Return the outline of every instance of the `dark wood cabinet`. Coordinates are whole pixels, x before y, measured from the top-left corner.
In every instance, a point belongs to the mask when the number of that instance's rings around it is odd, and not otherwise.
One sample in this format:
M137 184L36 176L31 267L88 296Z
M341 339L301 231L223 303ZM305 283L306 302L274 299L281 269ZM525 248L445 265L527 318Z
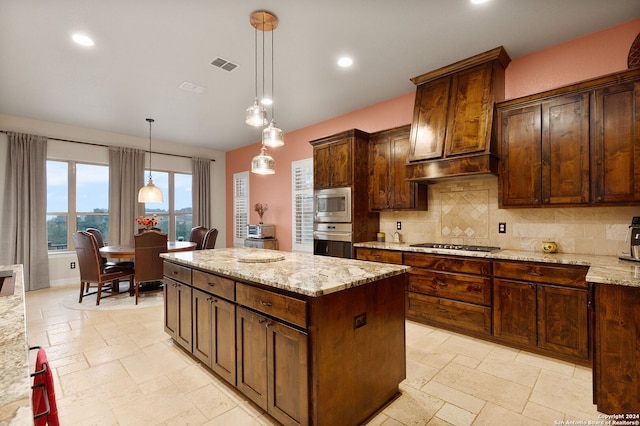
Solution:
M591 359L589 350L590 334L589 321L588 286L585 280L587 267L554 266L523 262L494 261L493 293L493 335L500 340L555 355L561 358L584 364Z
M379 133L371 134L369 141L369 209L374 210L425 210L427 206L427 186L407 181L406 166L410 144L409 136L411 127L407 125Z
M192 352L192 313L191 270L177 265L164 263L164 287L165 321L164 326L165 330L176 342L189 351Z
M497 114L495 136L500 155L499 198L500 207L527 207L637 204L640 200L640 108L640 70L633 70L607 76L542 93L500 103L496 107Z
M574 95L562 96L551 100L513 108L499 110L498 115L500 126L499 132L501 167L501 206L524 206L586 204L590 202L589 165L589 97L588 92Z
M257 314L244 308L238 308L238 332L237 337L238 357L237 361L238 387L243 393L283 424L307 424L306 419L308 410L307 365L307 346L308 336L304 333L274 320Z
M368 172L367 155L368 134L356 129L309 142L314 146L314 188L316 189L352 186L358 184L365 183Z
M640 201L640 81L631 81L595 90L593 105L592 151L593 191L595 203L636 203Z
M636 287L630 287L606 284L595 284L595 314L596 340L594 344L595 350L593 374L594 390L594 401L597 405L598 411L608 414L633 414L637 416L640 411L640 353L638 349L640 334L640 289Z
M407 166L407 178L414 180L427 180L450 176L462 176L481 173L496 173L491 144L491 135L493 119L493 110L495 102L504 99L504 71L510 60L505 50L500 47L411 79L417 85L410 139L410 146L408 160L412 163Z

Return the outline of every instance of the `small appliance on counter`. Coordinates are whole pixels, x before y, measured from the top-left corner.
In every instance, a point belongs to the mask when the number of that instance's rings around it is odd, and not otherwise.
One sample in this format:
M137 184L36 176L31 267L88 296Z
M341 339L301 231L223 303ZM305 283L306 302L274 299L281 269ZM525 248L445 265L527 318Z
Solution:
M630 242L630 249L629 253L623 253L619 258L623 260L629 260L633 261L640 262L640 216L632 217L632 222L630 226L627 238Z
M275 238L275 225L269 224L248 224L247 227L247 238L260 239Z

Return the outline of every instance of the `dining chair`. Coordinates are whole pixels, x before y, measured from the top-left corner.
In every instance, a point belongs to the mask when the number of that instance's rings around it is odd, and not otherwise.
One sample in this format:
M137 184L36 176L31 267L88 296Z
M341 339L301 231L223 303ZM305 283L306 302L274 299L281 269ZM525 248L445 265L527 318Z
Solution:
M202 245L202 249L214 249L218 233L218 231L215 227L206 232Z
M208 230L208 228L201 226L195 226L197 227L193 227L190 233L189 240L191 242L195 242L196 246L195 250L201 250L204 238Z
M107 261L107 259L102 256L104 267L111 267L116 266L114 267L134 268L134 261ZM96 240L97 244L99 249L105 246L103 236L100 230L96 228L87 228L86 231L92 234Z
M135 304L138 304L141 283L145 283L159 281L163 280L163 260L159 254L167 252L167 234L159 231L152 230L134 235L135 251ZM160 285L157 291L164 291Z
M120 279L128 279L131 284L134 274L134 268L118 266L105 266L102 259L96 239L92 234L84 231L78 231L72 235L80 271L80 290L79 303L82 303L83 297L92 294L97 294L96 305L99 305L101 298L109 296L103 296L103 290L111 290L112 294L115 287ZM90 293L90 289L93 283L97 288L96 292Z

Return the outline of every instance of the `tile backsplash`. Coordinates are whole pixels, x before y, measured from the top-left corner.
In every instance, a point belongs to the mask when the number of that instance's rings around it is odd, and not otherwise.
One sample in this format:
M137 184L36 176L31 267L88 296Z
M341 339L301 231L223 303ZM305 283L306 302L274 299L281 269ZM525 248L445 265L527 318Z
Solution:
M629 251L629 243L625 241L632 216L640 216L640 207L594 207L498 209L498 181L495 176L456 181L450 181L428 185L428 211L384 212L380 213L380 231L385 232L388 241L392 241L398 220L403 224L399 232L403 241L409 244L431 242L498 246L502 248L529 251L540 251L542 241L556 241L559 252L581 254L619 255ZM502 222L506 223L506 233L498 234L498 225Z

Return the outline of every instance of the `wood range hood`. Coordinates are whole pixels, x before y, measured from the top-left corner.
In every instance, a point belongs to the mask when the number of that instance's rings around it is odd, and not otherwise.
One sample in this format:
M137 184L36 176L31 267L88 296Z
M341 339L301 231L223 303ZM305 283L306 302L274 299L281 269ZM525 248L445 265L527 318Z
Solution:
M410 149L406 166L407 180L419 182L439 181L448 178L457 178L498 173L497 147L492 142L493 112L495 103L504 99L504 72L511 59L501 46L488 51L416 77L410 80L417 85L413 119L411 125Z

